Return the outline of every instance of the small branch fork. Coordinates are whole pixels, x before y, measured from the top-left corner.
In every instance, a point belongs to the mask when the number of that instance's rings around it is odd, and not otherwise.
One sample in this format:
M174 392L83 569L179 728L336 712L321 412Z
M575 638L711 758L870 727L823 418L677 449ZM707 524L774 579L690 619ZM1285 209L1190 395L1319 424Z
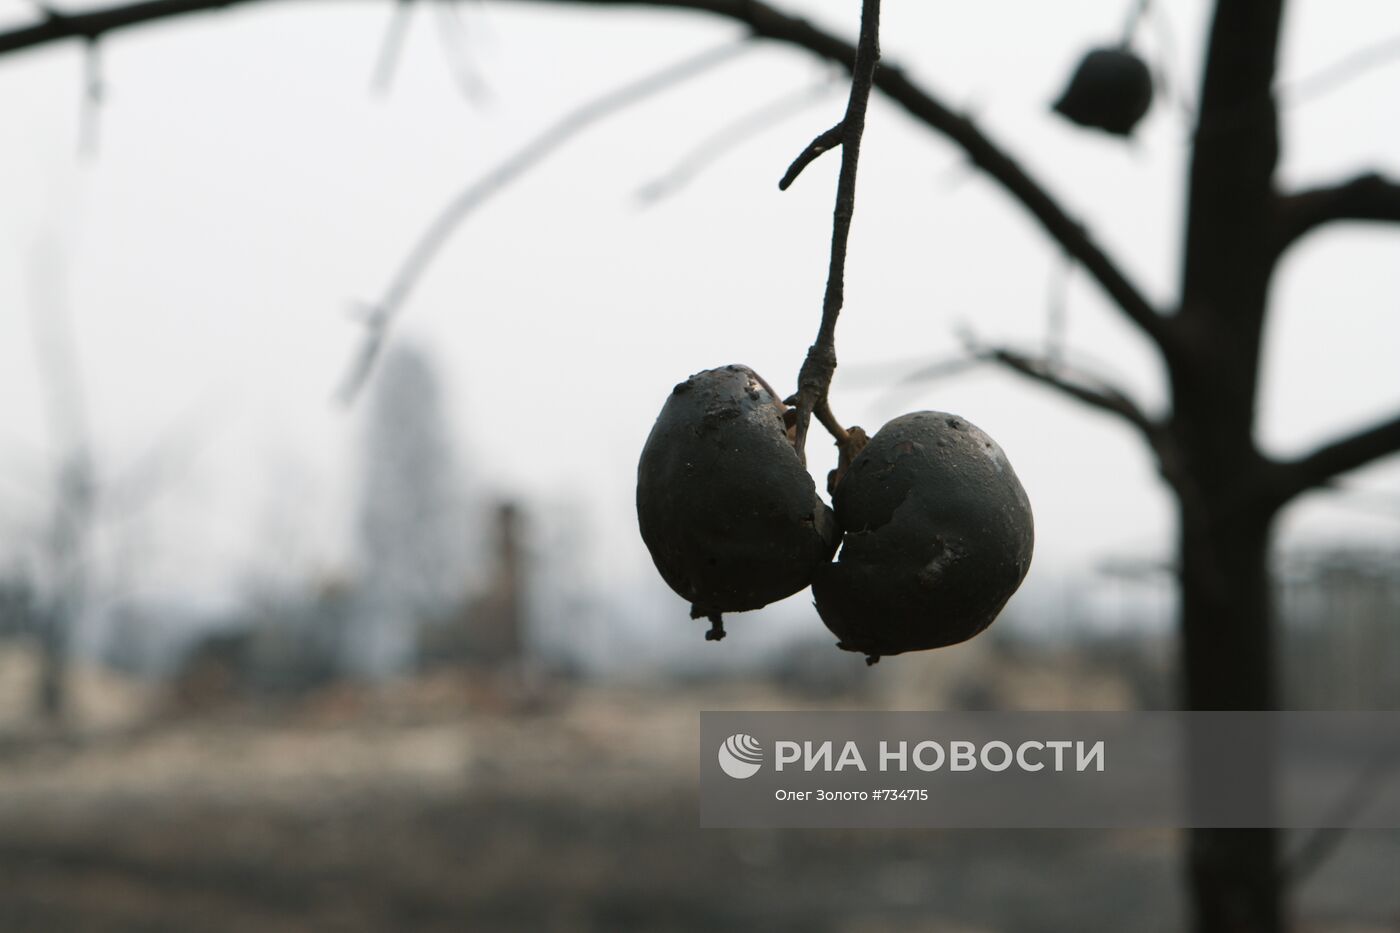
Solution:
M843 430L829 408L828 394L836 366L835 325L844 301L844 269L851 223L854 211L857 169L868 104L879 59L879 32L880 0L862 0L860 33L852 68L852 86L843 120L811 142L790 166L779 185L784 191L804 168L824 152L839 144L843 153L838 181L828 275L821 321L816 341L810 348L799 373L797 394L788 402L797 408L794 446L805 464L805 444L811 418L815 411L841 447L843 463L851 458L852 434Z
M815 138L795 159L779 182L779 189L784 191L788 189L802 171L821 154L844 143L844 121L830 128Z

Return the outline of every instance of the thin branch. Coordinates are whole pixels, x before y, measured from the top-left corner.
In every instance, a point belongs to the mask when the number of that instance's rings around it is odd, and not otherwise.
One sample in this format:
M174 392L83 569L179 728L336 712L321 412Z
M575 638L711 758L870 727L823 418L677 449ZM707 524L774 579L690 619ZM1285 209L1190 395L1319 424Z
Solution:
M843 120L820 134L811 142L804 149L794 160L778 183L779 189L785 191L808 165L822 154L841 144L844 139L845 128Z
M873 400L870 407L875 410L885 410L891 408L917 385L960 376L982 365L985 361L963 353L959 353L923 365L884 388ZM882 382L885 378L885 373L893 366L882 365L878 378ZM847 380L852 379L848 372Z
M1196 121L1195 105L1191 97L1191 92L1184 80L1178 80L1176 74L1183 69L1178 68L1177 44L1168 13L1163 4L1151 4L1151 14L1155 23L1158 52L1156 66L1154 70L1163 98L1175 103L1187 123L1194 125Z
M1150 0L1133 0L1123 28L1120 44L1124 49L1130 46L1135 36L1140 23L1151 5Z
M1391 62L1400 56L1400 36L1392 36L1349 53L1343 58L1314 73L1281 86L1277 92L1291 105L1325 95L1374 68Z
M750 139L826 96L831 86L827 80L780 97L734 119L703 139L682 156L671 169L640 187L636 196L642 202L652 204L681 189L722 156Z
M854 210L859 157L869 100L880 56L879 45L880 0L862 0L862 7L859 40L852 66L852 83L846 111L840 124L842 160L838 179L829 265L820 326L816 340L809 350L800 370L798 380L796 430L794 446L805 464L805 444L812 413L819 404L826 401L836 365L835 326L844 301L844 275L849 236Z
M351 403L371 373L393 320L427 269L460 224L483 204L588 127L617 112L735 58L752 46L747 39L731 40L614 89L567 113L456 196L430 223L404 259L379 301L370 305L364 314L366 332L362 347L336 395L345 404Z
M473 64L470 52L467 47L467 31L461 16L456 0L437 0L433 4L438 26L437 33L446 63L460 91L467 100L476 105L481 105L491 97L490 90L485 79Z
M972 352L977 359L998 364L1089 406L1114 415L1134 426L1150 439L1156 439L1162 427L1123 391L1099 377L1070 369L1062 364L1041 358L1037 358L1005 347L973 347Z
M1374 461L1400 452L1400 414L1369 428L1322 446L1303 458L1276 464L1276 489L1277 501L1282 503L1309 489L1327 484L1338 476Z
M1365 221L1400 223L1400 182L1388 179L1376 173L1366 173L1340 184L1301 191L1279 197L1277 206L1279 217L1275 247L1276 253L1281 253L1306 234L1325 224L1342 221Z
M371 82L371 91L386 95L391 89L405 42L415 0L393 0L393 7L381 44Z
M1048 235L1077 260L1127 316L1161 347L1173 340L1172 320L1164 317L1080 223L1004 149L987 137L970 118L956 114L929 92L912 82L900 68L886 63L878 72L874 86L917 120L945 136L1031 213ZM746 25L755 36L799 47L848 69L855 63L855 47L801 18L788 15L759 0L529 0L601 7L637 7L690 10L723 16ZM0 55L59 41L105 33L176 16L265 0L139 0L0 32Z
M84 85L80 119L78 149L80 156L91 158L96 156L98 151L101 110L105 93L102 63L102 50L99 40L88 40L84 50Z
M959 376L980 365L995 364L1050 388L1080 403L1115 416L1138 430L1158 458L1158 466L1164 478L1174 485L1181 482L1180 458L1163 420L1147 413L1129 394L1106 379L1081 367L1072 367L1056 359L1035 356L1008 348L980 344L970 332L961 334L966 353L935 361L907 375L878 398L873 407L886 403L901 389L917 383Z

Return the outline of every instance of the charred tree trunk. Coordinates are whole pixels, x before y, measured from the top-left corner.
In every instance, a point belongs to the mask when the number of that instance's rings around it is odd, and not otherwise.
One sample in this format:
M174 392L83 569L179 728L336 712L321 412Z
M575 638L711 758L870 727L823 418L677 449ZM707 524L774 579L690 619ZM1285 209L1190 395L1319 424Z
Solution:
M1189 710L1263 710L1277 706L1273 658L1272 618L1267 558L1271 523L1268 515L1253 509L1231 512L1225 504L1208 507L1182 503L1180 549L1183 693ZM1277 833L1270 829L1196 829L1189 834L1188 867L1196 929L1201 933L1273 933L1285 928L1283 898L1277 872ZM1272 808L1274 782L1267 756L1269 736L1258 736L1258 750L1264 754L1253 773L1232 773L1231 782L1247 782L1254 797ZM1191 749L1188 793L1205 799L1218 792L1212 777L1212 761Z
M1177 343L1169 351L1174 410L1169 431L1176 458L1174 483L1180 504L1180 572L1183 700L1190 710L1267 710L1277 706L1267 560L1275 504L1265 496L1266 463L1254 444L1254 420L1261 338L1275 257L1272 249L1275 201L1273 175L1278 155L1277 113L1272 96L1282 0L1220 1L1216 6L1208 49L1190 178L1181 310L1173 323ZM1195 925L1199 933L1277 933L1286 923L1277 871L1277 834L1272 830L1194 830L1190 835L1189 870ZM1269 767L1265 764L1245 776L1263 800L1272 800L1273 782ZM1191 794L1209 794L1200 757L1193 754Z

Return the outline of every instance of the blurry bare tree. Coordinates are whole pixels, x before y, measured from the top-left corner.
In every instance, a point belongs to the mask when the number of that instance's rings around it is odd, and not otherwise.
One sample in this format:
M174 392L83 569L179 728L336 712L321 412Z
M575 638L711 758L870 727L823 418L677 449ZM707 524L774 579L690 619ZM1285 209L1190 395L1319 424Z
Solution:
M1215 6L1200 80L1187 194L1184 260L1177 296L1162 305L1150 298L1081 223L1001 145L890 62L875 75L875 87L917 121L944 136L1027 210L1047 235L1092 277L1162 359L1169 378L1170 411L1150 413L1117 388L1066 368L1056 354L1043 358L1002 348L977 348L977 354L1125 422L1146 442L1178 504L1182 706L1196 710L1267 709L1276 707L1275 629L1267 560L1276 516L1297 496L1400 449L1400 417L1395 416L1289 461L1270 458L1254 438L1261 345L1274 273L1291 247L1314 231L1335 223L1362 220L1400 222L1400 185L1371 173L1308 190L1280 192L1275 181L1280 135L1275 79L1284 0L1219 0ZM1282 893L1290 876L1274 830L1199 830L1191 833L1188 860L1196 927L1202 931L1277 931L1286 927ZM594 7L643 7L698 11L728 18L758 38L799 47L849 69L857 58L853 44L760 0L561 0ZM0 54L64 39L95 44L113 30L206 9L228 7L241 0L137 0L68 15L47 9L33 24L0 32ZM634 91L583 109L529 157L533 160L585 122L639 95ZM391 528L380 529L374 554L411 576ZM1259 795L1272 795L1272 777L1264 770L1253 776ZM373 447L381 453L399 450L400 440L389 436ZM390 309L381 308L375 334L381 335ZM1144 4L1134 2L1134 23ZM466 211L448 217L448 228Z
M49 722L61 720L68 705L68 668L72 638L89 594L88 578L97 491L92 460L83 387L65 292L61 253L47 240L36 253L34 280L34 335L43 383L46 419L52 431L55 454L51 490L47 498L51 514L40 552L46 595L39 640L41 664L36 701L38 713Z
M41 593L35 612L40 659L35 708L41 718L54 725L62 722L70 704L69 669L78 628L94 610L109 607L114 596L112 575L99 573L99 535L131 520L159 494L171 487L177 473L189 464L201 418L165 431L142 455L113 470L97 457L88 416L87 394L67 296L65 258L60 236L47 236L36 247L31 278L34 339L41 381L44 419L51 435L52 452L47 487L34 497L47 511L33 548L32 565ZM128 544L126 559L133 556Z

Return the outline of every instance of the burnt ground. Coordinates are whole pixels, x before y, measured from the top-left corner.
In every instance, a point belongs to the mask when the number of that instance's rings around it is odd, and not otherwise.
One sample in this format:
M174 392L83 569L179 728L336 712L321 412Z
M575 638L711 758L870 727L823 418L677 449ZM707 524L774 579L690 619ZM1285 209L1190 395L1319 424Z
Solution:
M1183 914L1173 833L699 830L695 794L696 710L791 706L727 688L723 695L592 691L536 713L428 709L340 700L316 708L168 720L130 732L80 740L33 739L0 745L0 931L317 931L558 930L1049 931L1181 929ZM1350 838L1300 895L1306 930L1400 930L1400 835L1372 833Z

